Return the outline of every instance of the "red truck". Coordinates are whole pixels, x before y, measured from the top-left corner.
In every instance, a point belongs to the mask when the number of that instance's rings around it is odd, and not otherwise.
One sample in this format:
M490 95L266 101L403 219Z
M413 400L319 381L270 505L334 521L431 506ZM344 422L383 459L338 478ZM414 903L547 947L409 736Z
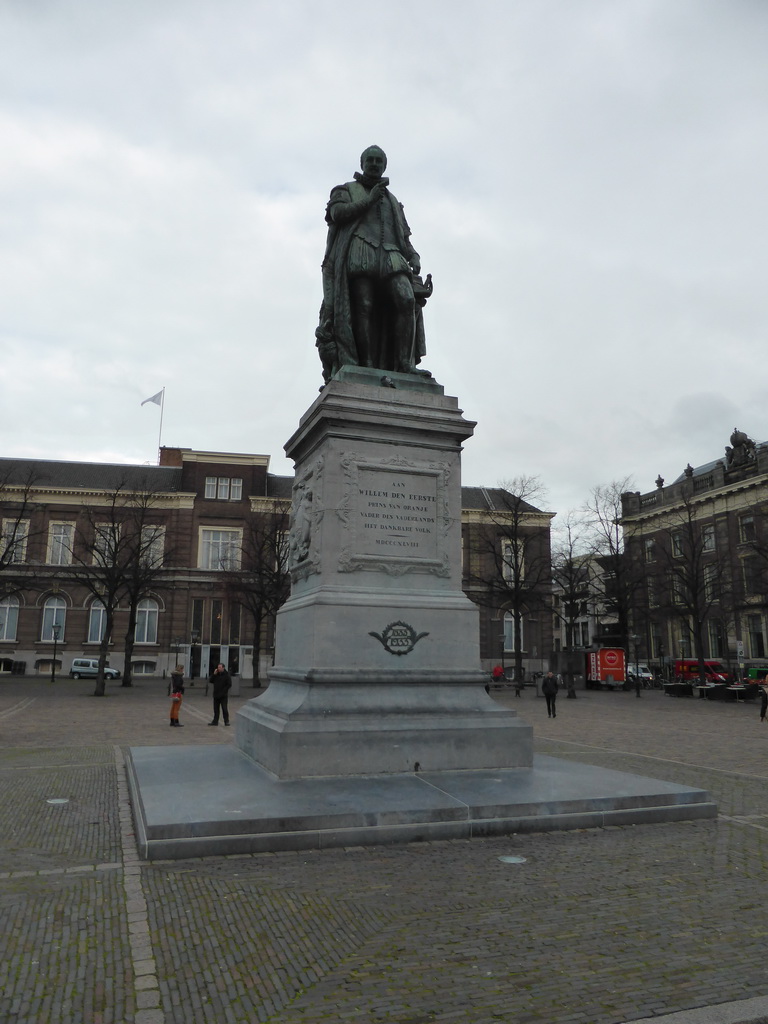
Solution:
M700 673L699 662L695 659L675 660L675 677L685 682L698 681ZM727 670L720 662L712 660L704 660L704 674L708 682L723 683L727 680Z
M616 687L623 687L626 681L626 658L624 649L607 647L586 653L586 686L593 689L605 687L612 689Z

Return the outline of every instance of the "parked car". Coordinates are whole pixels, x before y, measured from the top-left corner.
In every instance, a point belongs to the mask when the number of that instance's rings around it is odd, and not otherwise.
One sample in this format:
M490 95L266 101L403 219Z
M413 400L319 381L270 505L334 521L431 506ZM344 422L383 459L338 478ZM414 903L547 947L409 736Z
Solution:
M68 675L74 679L96 677L98 673L98 659L74 659ZM119 679L121 674L119 670L112 668L107 665L104 670L104 677L108 679Z

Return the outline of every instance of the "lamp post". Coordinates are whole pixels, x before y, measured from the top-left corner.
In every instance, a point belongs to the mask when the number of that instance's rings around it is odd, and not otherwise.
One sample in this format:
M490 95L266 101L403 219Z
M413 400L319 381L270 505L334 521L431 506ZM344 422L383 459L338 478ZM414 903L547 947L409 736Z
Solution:
M635 687L636 697L640 697L641 682L639 676L639 642L641 638L638 634L633 634L629 636L629 640L633 643L635 654Z
M200 640L201 635L200 630L195 628L191 632L190 668L190 686L194 686L195 670L195 649Z
M57 645L61 630L61 625L58 623L54 623L51 628L54 642L51 675L51 683L55 683L56 669Z

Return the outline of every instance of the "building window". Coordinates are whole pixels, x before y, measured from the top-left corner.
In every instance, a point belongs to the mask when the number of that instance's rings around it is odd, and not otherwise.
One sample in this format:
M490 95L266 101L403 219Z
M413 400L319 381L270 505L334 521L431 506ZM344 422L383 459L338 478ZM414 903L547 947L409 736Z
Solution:
M238 603L234 603L230 606L229 613L229 621L230 625L229 636L229 643L235 645L239 645L240 641L241 607Z
M23 563L26 558L26 549L29 526L29 520L21 520L5 519L2 525L2 549L0 553L0 563L6 565L14 563Z
M678 530L672 534L672 543L673 555L677 557L682 557L683 553L683 537L682 532Z
M524 558L519 546L514 541L508 540L502 540L502 575L504 580L518 583L522 583L524 579Z
M706 602L713 602L719 600L720 594L720 584L717 564L705 565L703 570L704 592Z
M72 544L74 529L74 523L51 523L49 535L49 552L48 563L54 565L70 565L72 561Z
M194 598L192 602L192 612L191 629L193 634L197 634L198 640L203 640L204 608L204 599L198 598Z
M755 524L754 517L750 515L741 516L739 522L740 540L744 543L753 542L756 538Z
M655 538L644 538L643 542L644 560L647 562L651 562L655 560Z
M142 565L146 568L154 569L162 566L164 559L165 535L165 527L153 525L142 527L140 540Z
M761 591L761 568L758 558L754 557L748 557L742 560L742 567L744 586L744 591L747 596L757 596Z
M682 606L684 603L685 593L685 589L682 579L672 572L669 577L669 591L671 595L672 603L677 606Z
M4 598L0 603L0 641L15 641L17 632L19 602L17 598L12 596Z
M515 651L515 637L516 636L514 615L510 612L504 614L503 626L504 632L504 651ZM520 643L521 651L523 648L523 639L522 620L521 623L521 630Z
M760 659L765 658L766 652L762 618L760 615L749 615L747 619L749 642L750 657L754 659Z
M708 623L709 657L713 659L719 659L725 656L722 623L719 619L712 619Z
M242 478L227 478L210 476L205 478L205 498L210 499L238 501L242 499L243 486L243 482Z
M714 552L716 548L715 529L714 525L707 525L703 527L702 534L702 547L704 552Z
M137 661L132 663L131 670L133 675L156 675L156 663L153 661Z
M88 637L88 643L100 643L104 638L106 627L106 608L101 600L94 600L91 606L89 614Z
M240 568L240 553L242 545L242 529L210 529L202 528L200 532L200 548L198 562L200 568L210 570L235 570Z
M60 626L58 641L64 640L64 634L66 614L66 603L62 597L50 597L45 602L43 609L43 613L41 635L41 640L51 642L54 640L53 629L54 624Z
M652 624L651 629L651 657L661 659L663 647L663 639L657 624Z
M223 637L222 624L223 626L223 603L221 599L211 599L211 620L210 633L211 643L217 645L221 644Z
M135 643L157 643L158 621L158 607L157 602L146 597L138 603L135 634Z
M117 564L119 549L119 540L120 528L118 524L112 523L96 523L94 527L94 533L92 557L92 565L99 567L111 567Z
M680 623L678 630L678 635L677 639L681 658L686 659L692 656L692 645L690 641L690 635L688 629L684 623Z
M658 596L657 581L655 576L648 576L646 579L646 583L648 598L648 606L653 608L658 607L659 601Z

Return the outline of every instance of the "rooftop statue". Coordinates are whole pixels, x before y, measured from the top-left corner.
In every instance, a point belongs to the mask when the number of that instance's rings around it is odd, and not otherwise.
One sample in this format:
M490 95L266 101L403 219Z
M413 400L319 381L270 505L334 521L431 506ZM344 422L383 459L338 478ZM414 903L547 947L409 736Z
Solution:
M422 282L420 258L410 241L410 231L402 206L388 189L389 179L383 176L388 161L382 148L372 145L361 154L361 173L355 173L353 180L332 189L325 213L329 233L323 265L323 297L316 337L326 383L343 365L355 365L430 377L429 372L416 367L426 353L422 309L432 291L431 274Z
M726 446L726 468L732 468L744 465L754 460L756 455L756 446L755 441L744 432L735 427L733 432L730 437L731 446Z

